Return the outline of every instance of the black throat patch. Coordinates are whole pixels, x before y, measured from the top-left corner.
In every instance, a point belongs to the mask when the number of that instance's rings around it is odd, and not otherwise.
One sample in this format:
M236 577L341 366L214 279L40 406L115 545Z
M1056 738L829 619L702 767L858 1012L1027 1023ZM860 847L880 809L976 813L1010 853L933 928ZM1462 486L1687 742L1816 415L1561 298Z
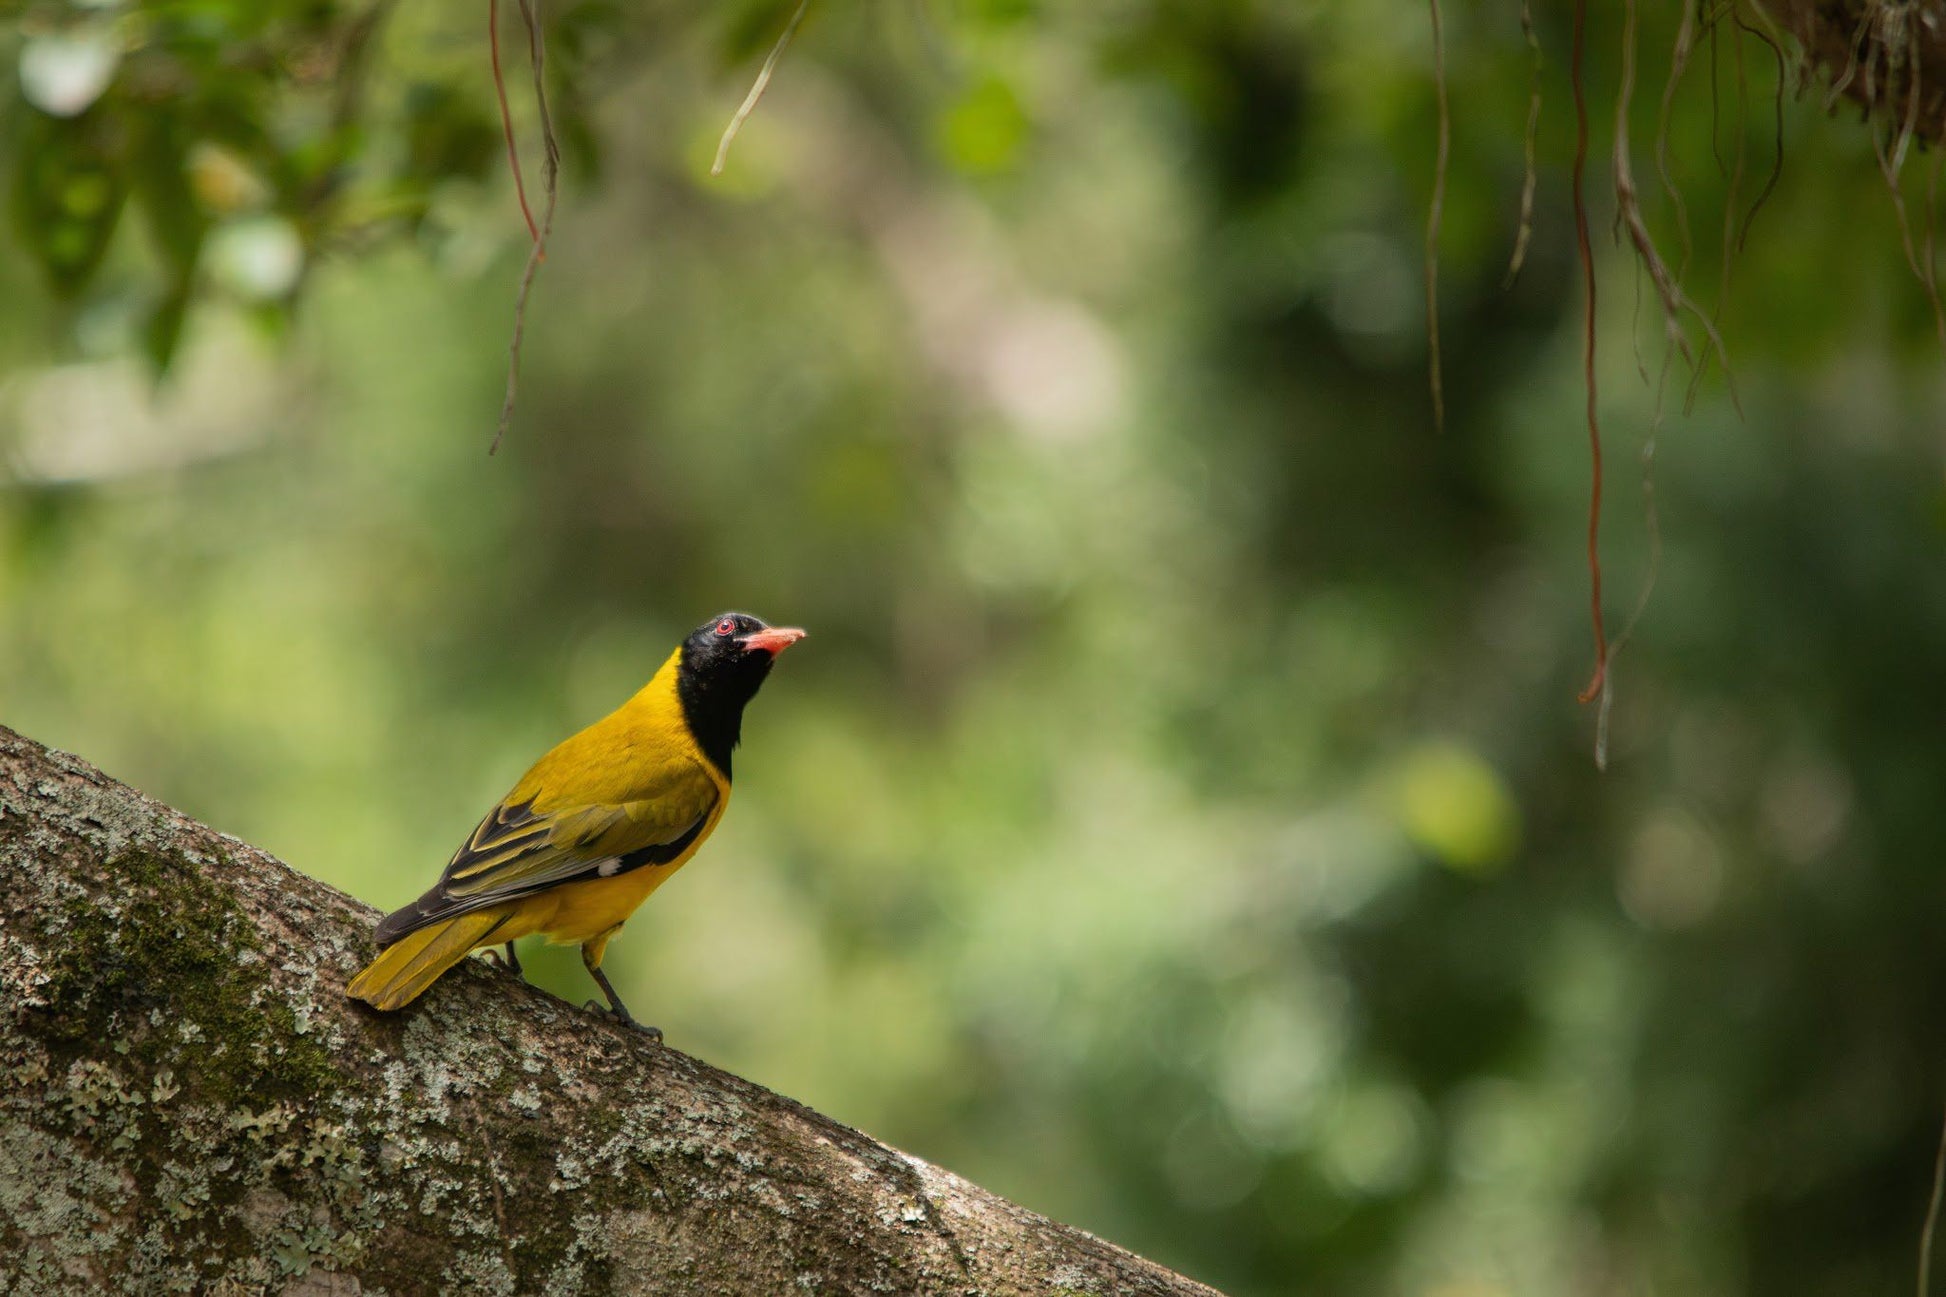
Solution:
M694 661L686 650L677 672L677 690L687 727L706 758L728 780L732 778L732 754L738 744L743 710L767 677L770 664L767 654L755 654L740 662Z

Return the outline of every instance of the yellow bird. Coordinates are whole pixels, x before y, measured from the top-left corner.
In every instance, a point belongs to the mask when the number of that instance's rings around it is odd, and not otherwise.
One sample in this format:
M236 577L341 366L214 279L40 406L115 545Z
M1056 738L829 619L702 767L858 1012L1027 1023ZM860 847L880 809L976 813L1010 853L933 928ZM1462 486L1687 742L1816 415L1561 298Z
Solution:
M799 628L772 628L756 617L731 612L713 618L690 634L642 689L618 710L559 744L540 759L483 819L429 892L376 925L381 954L349 983L348 994L384 1011L402 1008L473 949L504 944L506 965L519 972L513 942L536 932L558 944L581 944L583 962L609 1001L607 1014L638 1027L600 967L606 945L636 908L693 855L719 822L731 793L731 755L739 740L743 710L764 682L776 657L806 634Z

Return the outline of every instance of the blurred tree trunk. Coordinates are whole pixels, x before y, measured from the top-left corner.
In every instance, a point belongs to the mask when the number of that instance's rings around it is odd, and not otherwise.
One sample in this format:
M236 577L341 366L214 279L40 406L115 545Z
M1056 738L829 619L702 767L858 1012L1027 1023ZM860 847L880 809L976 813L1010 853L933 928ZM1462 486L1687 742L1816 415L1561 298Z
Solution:
M1206 1294L1212 1291L1094 1238L1026 1211L794 1103L558 1001L479 961L466 961L407 1013L380 1017L344 1000L344 981L371 952L369 908L62 755L0 728L0 1275L7 1294L119 1291L221 1293L775 1293L794 1292Z

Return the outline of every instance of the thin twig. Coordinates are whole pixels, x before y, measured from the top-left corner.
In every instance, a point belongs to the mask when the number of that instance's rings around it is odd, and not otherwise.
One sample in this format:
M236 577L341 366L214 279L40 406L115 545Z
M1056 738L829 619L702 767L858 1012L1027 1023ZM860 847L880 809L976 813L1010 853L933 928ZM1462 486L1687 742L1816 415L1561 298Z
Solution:
M532 242L539 241L539 232L528 204L502 68L499 37L498 0L489 0L490 61L510 168L516 188L518 203Z
M810 0L799 0L799 4L761 68L752 86L723 133L710 172L712 177L721 175L725 167L729 150L745 122L754 111L766 91L774 70L794 36L808 9Z
M1450 115L1440 0L1429 0L1434 60L1434 76L1438 117L1434 183L1428 213L1425 237L1425 287L1429 359L1429 378L1437 433L1444 431L1444 408L1438 311L1438 245L1450 149Z
M536 100L543 136L543 158L544 206L540 226L531 248L517 294L513 329L509 349L509 364L507 386L497 432L488 454L495 454L508 427L516 399L518 375L528 297L539 266L544 260L556 208L558 189L559 150L544 85L545 49L538 9L541 0L517 0L527 29Z

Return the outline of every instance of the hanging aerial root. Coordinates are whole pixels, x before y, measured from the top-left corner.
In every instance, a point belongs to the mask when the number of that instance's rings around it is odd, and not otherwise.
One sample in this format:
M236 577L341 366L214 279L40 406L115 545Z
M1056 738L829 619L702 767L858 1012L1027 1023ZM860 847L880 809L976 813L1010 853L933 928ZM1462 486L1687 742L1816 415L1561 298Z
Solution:
M1946 87L1946 25L1935 21L1936 5L1882 0L1767 0L1751 9L1793 37L1803 67L1821 73L1830 83L1823 101L1828 112L1834 110L1840 99L1848 98L1860 105L1868 116L1886 125L1904 116L1904 88L1898 76L1880 77L1879 71L1915 67L1927 86ZM1946 142L1946 91L1935 90L1927 95L1916 123L1918 140L1933 143Z
M1629 119L1635 82L1636 14L1635 0L1627 0L1624 9L1621 85L1618 92L1612 155L1612 176L1617 201L1616 222L1619 230L1625 231L1640 264L1655 289L1662 308L1666 342L1696 371L1699 366L1681 322L1685 312L1695 316L1727 375L1730 368L1724 343L1713 321L1691 301L1663 259L1646 224L1633 171Z
M1733 28L1730 38L1731 54L1736 79L1733 165L1729 173L1723 206L1719 289L1710 317L1713 328L1730 300L1737 251L1741 244L1737 237L1739 197L1747 170L1748 100L1748 81L1740 28ZM1727 6L1711 24L1712 52L1712 92L1714 98L1716 81L1716 32L1731 12ZM1700 368L1692 373L1685 408L1693 409L1703 374Z
M1933 310L1936 328L1942 348L1946 350L1946 313L1942 313L1935 239L1938 217L1937 191L1942 159L1941 151L1935 150L1931 155L1926 183L1924 233L1921 261L1923 270L1922 281L1926 288Z
M1713 14L1705 13L1702 17L1702 29L1709 42L1708 58L1711 126L1711 151L1720 177L1727 182L1729 178L1729 168L1722 151L1721 140L1721 96L1719 66L1719 46L1718 33L1722 14L1720 10Z
M499 36L498 0L489 0L489 44L491 68L509 164L515 185L518 204L532 242L539 240L539 232L528 203L502 67Z
M1888 146L1875 126L1872 130L1874 153L1891 198L1908 267L1927 294L1940 346L1946 351L1946 308L1942 304L1934 252L1933 216L1936 208L1936 157L1927 182L1927 220L1924 235L1925 256L1922 262L1915 245L1901 177L1909 145L1917 132L1922 94L1922 72L1916 60L1906 64L1887 64L1885 78L1888 85L1903 79L1905 110L1894 139ZM1896 57L1894 51L1910 50L1901 40L1883 45L1885 59ZM1876 85L1875 60L1867 62L1865 79L1868 85Z
M1720 353L1721 343L1707 317L1691 303L1660 256L1644 219L1632 170L1629 118L1635 82L1636 0L1625 3L1621 82L1618 92L1611 168L1617 200L1616 225L1626 231L1641 267L1654 285L1662 308L1665 344L1657 395L1655 419L1643 450L1643 497L1651 550L1649 568L1632 614L1614 643L1598 659L1595 676L1581 696L1584 703L1592 694L1599 697L1594 754L1597 769L1606 770L1614 689L1613 664L1630 638L1651 597L1660 567L1660 534L1654 491L1654 454L1662 413L1662 394L1673 357L1679 353L1694 370L1696 363L1680 321L1685 309L1696 315ZM1600 457L1592 400L1589 417L1595 452L1597 492L1591 503L1590 565L1595 591L1599 592L1599 563L1594 522L1598 518ZM1595 608L1598 642L1600 609L1597 592ZM1638 337L1637 365L1642 367Z
M1853 94L1860 60L1873 29L1877 0L1872 0L1858 19L1844 42L1845 58L1842 70L1833 80L1824 104L1827 113L1834 111L1839 98L1849 92ZM1813 33L1800 30L1800 39L1805 45L1807 59L1815 63L1820 61L1818 52L1812 48ZM1864 101L1869 112L1872 106L1868 97ZM1876 57L1877 52L1874 47L1871 57Z
M1434 410L1435 430L1444 432L1444 407L1438 310L1438 246L1450 150L1450 113L1447 87L1446 62L1440 0L1429 0L1438 122L1434 180L1426 224L1424 274L1429 362L1429 381Z
M1946 1124L1943 1123L1940 1141L1935 1156L1930 1197L1921 1236L1917 1288L1918 1297L1931 1297L1930 1284L1931 1262L1936 1228L1942 1205L1942 1196L1946 1194Z
M1602 678L1593 758L1598 770L1606 771L1609 747L1609 728L1615 681L1615 664L1628 645L1638 625L1646 612L1658 581L1662 558L1662 544L1656 493L1655 460L1664 413L1663 395L1675 353L1665 348L1662 368L1656 384L1656 398L1651 425L1640 454L1644 522L1649 548L1647 569L1630 616L1609 648L1607 669Z
M1737 241L1739 254L1743 250L1756 216L1774 192L1781 178L1784 153L1784 101L1788 77L1787 64L1782 46L1771 34L1745 21L1741 14L1736 14L1736 21L1740 30L1763 42L1773 55L1775 67L1775 83L1773 97L1773 131L1775 143L1772 165L1762 189L1744 217Z
M720 176L725 168L730 148L765 93L777 65L792 40L808 9L810 0L801 0L762 66L751 88L722 134L710 171L711 176Z
M1584 382L1586 394L1586 419L1591 455L1590 501L1588 513L1587 556L1590 579L1590 603L1595 659L1592 677L1578 697L1583 704L1598 696L1606 676L1608 651L1602 608L1599 532L1603 479L1602 446L1598 417L1596 371L1596 281L1585 195L1585 176L1589 139L1589 126L1585 90L1586 0L1575 0L1570 76L1576 115L1577 140L1572 170L1572 193L1578 254L1584 277Z
M529 294L538 268L545 258L557 203L560 153L545 90L545 44L538 12L539 0L519 0L519 7L527 32L535 95L543 139L544 210L518 287L509 355L507 384L497 430L488 454L495 454L508 428L516 400L519 368Z
M1531 56L1529 107L1524 137L1524 174L1516 236L1502 288L1511 287L1523 266L1533 231L1534 204L1537 186L1537 140L1542 104L1542 84L1543 56L1533 19L1531 0L1522 0L1521 25Z
M1662 189L1668 198L1675 215L1681 254L1675 274L1678 281L1686 274L1693 255L1693 246L1686 203L1674 178L1669 157L1669 136L1674 98L1693 54L1697 23L1696 0L1683 0L1681 17L1671 54L1669 71L1665 83L1657 123L1655 156Z

